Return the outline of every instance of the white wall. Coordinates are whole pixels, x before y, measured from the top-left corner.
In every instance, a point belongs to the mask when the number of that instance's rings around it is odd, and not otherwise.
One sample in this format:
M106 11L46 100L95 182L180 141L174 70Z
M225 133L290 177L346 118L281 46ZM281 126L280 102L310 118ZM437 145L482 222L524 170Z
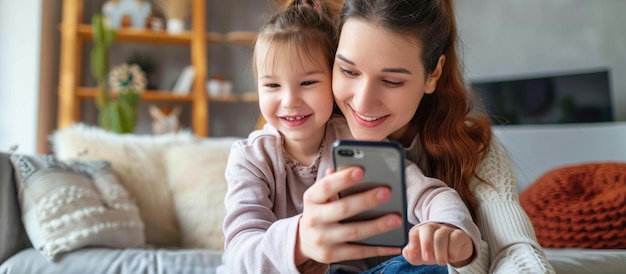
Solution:
M28 0L16 1L0 0L0 151L7 151L9 147L15 144L19 145L19 153L36 153L38 102L40 51L41 21L41 0Z
M463 42L465 65L467 76L471 79L483 80L512 77L536 76L542 73L558 74L570 71L579 72L604 68L610 71L610 76L614 114L616 119L622 121L626 120L626 57L626 18L623 14L626 10L626 1L622 0L529 0L525 1L513 0L473 0L469 1L455 1L460 36Z
M516 171L518 182L518 188L520 192L533 183L541 176L551 170L562 166L594 162L626 162L626 146L624 142L626 138L626 122L608 122L605 123L542 125L496 126L494 132L507 150Z

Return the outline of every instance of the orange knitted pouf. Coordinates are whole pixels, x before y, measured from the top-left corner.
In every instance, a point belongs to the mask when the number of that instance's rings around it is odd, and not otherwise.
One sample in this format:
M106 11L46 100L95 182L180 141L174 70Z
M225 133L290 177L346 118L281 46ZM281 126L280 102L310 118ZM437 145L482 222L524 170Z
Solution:
M573 165L556 168L546 173L519 195L522 206L527 213L534 227L539 243L544 247L566 248L626 249L626 163L601 162Z

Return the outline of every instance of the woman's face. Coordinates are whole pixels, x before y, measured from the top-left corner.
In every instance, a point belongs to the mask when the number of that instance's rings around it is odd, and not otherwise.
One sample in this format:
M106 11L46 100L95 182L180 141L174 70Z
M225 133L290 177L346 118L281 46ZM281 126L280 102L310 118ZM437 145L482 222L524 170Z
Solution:
M434 92L443 64L443 56L434 72L427 76L421 58L422 50L413 38L408 38L396 33L391 33L376 25L355 19L348 19L342 29L333 69L333 79L332 84L335 101L345 116L352 133L357 140L366 140L379 141L385 138L398 139L402 136L415 112L424 94Z

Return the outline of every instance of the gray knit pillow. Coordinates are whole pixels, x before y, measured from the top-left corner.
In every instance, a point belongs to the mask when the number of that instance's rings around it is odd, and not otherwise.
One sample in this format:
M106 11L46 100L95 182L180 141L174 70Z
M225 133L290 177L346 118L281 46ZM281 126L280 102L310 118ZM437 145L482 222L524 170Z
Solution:
M22 211L22 219L28 236L34 247L50 260L54 259L56 255L87 246L100 246L120 248L125 247L140 247L145 245L144 226L137 207L121 184L119 184L108 162L96 160L59 161L52 156L34 156L13 154L10 158L17 175L18 196Z

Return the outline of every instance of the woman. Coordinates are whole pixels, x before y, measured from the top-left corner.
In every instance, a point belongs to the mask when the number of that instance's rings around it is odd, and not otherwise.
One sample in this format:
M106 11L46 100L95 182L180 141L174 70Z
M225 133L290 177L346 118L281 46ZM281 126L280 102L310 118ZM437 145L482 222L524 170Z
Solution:
M233 143L225 174L228 184L228 191L225 198L226 214L224 221L225 243L225 265L234 273L324 273L328 266L298 256L294 253L296 232L302 208L302 197L307 188L324 175L325 167L333 165L330 150L335 139L352 139L351 135L343 117L333 116L332 67L336 48L335 21L331 3L319 1L295 0L286 3L286 8L272 17L260 30L254 49L253 63L259 95L259 106L267 123L263 129L250 133L249 138ZM414 162L406 165L406 193L410 193L407 205L407 217L409 222L420 225L420 230L435 229L448 234L451 255L461 262L479 251L480 232L458 193L441 181L434 178L424 176ZM401 225L400 216L393 214L393 225ZM391 194L387 188L381 198L390 200ZM353 168L362 175L368 171Z
M481 230L482 241L480 251L469 259L460 262L448 257L445 247L448 240L435 233L411 233L411 241L402 251L403 258L412 265L434 264L443 261L448 262L449 270L464 273L554 273L536 239L532 225L519 203L514 173L505 151L493 137L487 115L475 107L464 83L456 50L457 30L451 0L346 0L341 15L339 43L333 70L333 88L336 104L345 117L352 134L356 139L377 141L388 139L401 143L406 149L408 159L418 164L425 174L442 180L458 191ZM347 170L327 175L306 191L304 197L304 211L299 223L298 250L301 256L320 262L335 262L390 255L394 250L378 247L357 247L345 243L389 230L385 217L371 221L368 225L339 224L339 220L382 203L363 193L359 202L333 199L341 189L358 182ZM305 235L326 235L323 240Z

